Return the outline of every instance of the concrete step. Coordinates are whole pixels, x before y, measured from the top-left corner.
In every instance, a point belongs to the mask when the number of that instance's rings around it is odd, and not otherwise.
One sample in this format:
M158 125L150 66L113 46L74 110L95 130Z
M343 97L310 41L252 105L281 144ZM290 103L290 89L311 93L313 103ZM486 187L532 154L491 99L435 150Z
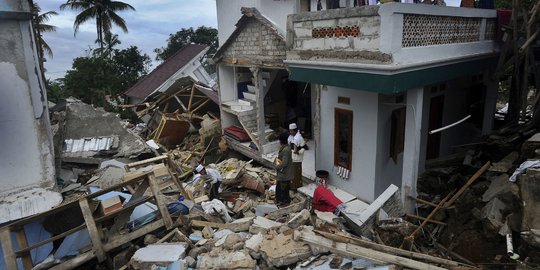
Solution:
M256 102L257 96L255 92L243 92L244 98L245 100L249 100L255 102Z

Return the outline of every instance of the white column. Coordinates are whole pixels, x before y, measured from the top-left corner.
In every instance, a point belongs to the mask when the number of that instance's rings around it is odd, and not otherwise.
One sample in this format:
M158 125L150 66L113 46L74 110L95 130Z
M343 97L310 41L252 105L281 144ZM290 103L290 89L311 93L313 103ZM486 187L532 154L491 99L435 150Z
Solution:
M407 104L406 123L403 162L403 166L401 192L402 200L404 204L404 210L410 213L414 210L415 202L407 196L416 196L416 184L418 176L420 153L422 141L422 122L423 110L424 92L423 88L418 88L416 89L412 89L407 92Z

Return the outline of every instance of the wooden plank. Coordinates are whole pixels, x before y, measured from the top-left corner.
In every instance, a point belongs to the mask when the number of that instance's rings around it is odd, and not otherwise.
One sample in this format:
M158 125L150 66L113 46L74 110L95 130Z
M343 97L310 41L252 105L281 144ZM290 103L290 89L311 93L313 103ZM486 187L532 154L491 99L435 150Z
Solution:
M162 243L169 240L171 238L175 235L190 245L191 248L194 248L195 246L191 239L178 230L178 228L174 228L173 230L156 242L156 244Z
M74 269L79 266L89 261L95 257L94 253L90 251L89 251L74 257L74 258L57 265L50 268L49 270L67 270Z
M92 248L97 257L99 262L102 262L106 260L106 255L102 243L99 230L95 222L91 209L89 205L88 198L80 198L79 203L84 219L87 226L90 237L92 244Z
M160 228L164 226L164 220L157 220L142 227L130 233L122 235L120 234L110 237L107 243L104 244L104 250L109 251L122 245L128 242L145 235Z
M426 218L419 216L411 214L406 214L406 216L411 218L418 219L423 221L427 221L426 220L431 223L442 225L447 225L447 223L439 221L433 220L429 220Z
M4 259L6 268L9 269L18 269L17 265L16 256L14 252L13 243L11 237L10 231L8 227L5 227L1 229L0 234L0 242L3 252Z
M114 213L96 218L95 221L96 223L100 223L106 220L117 217L117 219L114 223L121 223L125 224L129 219L130 216L133 211L134 208L140 205L150 201L154 198L152 197L146 197L128 205L119 210L115 211ZM128 216L126 217L128 218L123 220L119 218L119 217L124 215Z
M355 237L339 234L335 234L322 231L315 230L314 232L332 240L336 241L356 244L364 247L369 248L383 252L414 259L419 259L431 262L448 266L458 266L461 264L457 262L425 254L408 251L368 241Z
M150 163L155 163L153 162L164 160L162 159L166 159L169 157L166 155L162 155L160 156L144 160L131 163L125 165L129 168L137 167L143 165Z
M23 228L19 230L15 231L16 235L17 242L20 249L22 248L23 249L28 248L28 243L25 232ZM33 268L33 264L31 256L29 251L28 251L21 254L20 255L22 258L23 268L26 269L31 269Z
M189 99L187 108L189 112L190 110L191 112L191 109L193 98L195 91L195 84L193 84L191 88L190 98Z
M348 243L339 243L321 236L317 236L312 231L305 230L301 231L294 231L294 240L301 240L312 245L326 249L334 253L349 257L360 258L366 258L378 262L395 264L413 269L424 270L442 270L447 269L440 267L398 256L362 247Z
M65 237L82 229L86 227L86 226L87 225L83 224L81 225L76 227L69 230L65 232L54 236L37 243L33 244L33 245L26 248L18 250L15 254L20 255L31 250L39 247L43 245Z
M166 228L171 229L173 225L173 221L170 215L169 214L167 207L163 198L162 198L160 189L156 179L153 173L152 173L148 175L149 184L156 201L156 203L160 212Z
M488 161L468 180L466 184L459 189L457 193L452 196L444 205L445 209L451 206L462 194L464 192L468 189L468 187L474 183L484 172L488 170L492 162Z

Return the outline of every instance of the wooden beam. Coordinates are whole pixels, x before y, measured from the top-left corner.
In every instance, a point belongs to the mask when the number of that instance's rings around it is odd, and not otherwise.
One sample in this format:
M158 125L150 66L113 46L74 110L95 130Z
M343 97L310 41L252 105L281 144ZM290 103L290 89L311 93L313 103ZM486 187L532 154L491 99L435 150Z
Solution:
M170 215L169 214L167 207L163 198L156 178L155 177L153 172L148 175L149 184L156 201L156 203L161 214L164 224L167 229L171 229L173 225L173 221Z
M183 102L179 99L179 97L175 95L174 97L176 101L177 101L184 111L187 111L187 109Z
M16 258L16 256L14 252L13 244L11 236L11 232L9 228L5 227L0 230L0 242L3 252L4 259L7 269L18 269Z
M426 218L419 216L411 214L406 214L407 217L418 219L424 221L426 221L427 220L428 222L441 225L446 225L448 224L440 221L432 220L428 220L426 219L428 218Z
M74 269L79 266L89 261L95 257L94 253L90 251L89 251L74 257L74 258L52 267L48 270L69 270Z
M86 227L86 226L87 225L83 224L81 225L76 227L69 230L65 232L54 236L37 243L33 244L33 245L26 248L21 249L15 253L19 255L28 252L33 249L35 249L43 245L65 237L82 229Z
M447 208L451 206L462 194L464 192L468 189L468 187L474 183L484 172L488 170L492 162L488 161L469 179L465 185L456 192L448 201L448 202L444 204L444 207Z
M16 231L16 237L19 248L20 249L24 249L28 247L28 243L24 229L25 228L21 228L21 229ZM33 264L32 259L30 255L30 251L19 254L22 258L23 267L25 270L28 269L28 270L32 269L34 265Z
M153 162L160 161L166 159L167 159L168 156L166 155L163 155L156 157L140 161L127 164L126 165L127 168L131 168L136 167L150 163L155 163Z
M364 240L360 238L339 234L330 233L322 231L314 230L314 232L334 241L356 244L357 245L368 248L395 255L409 258L418 259L424 260L430 262L448 266L458 266L461 264L458 262L449 260L420 253L413 252L400 249Z
M193 84L191 90L190 97L188 102L188 106L187 108L190 112L191 108L192 103L194 94L196 87L195 89L195 84Z
M444 268L413 260L408 258L398 256L370 249L347 243L339 243L324 237L318 236L307 230L301 231L294 231L294 240L301 240L312 245L326 249L334 253L349 257L358 258L364 258L372 260L376 262L397 264L398 265L407 267L412 269L425 270L444 270Z
M104 244L104 249L107 251L114 249L128 242L145 235L160 228L164 226L164 223L162 219L155 221L144 226L130 233L124 235L120 234L110 237L107 243Z
M194 113L208 103L210 100L208 97L206 100L199 105L194 109L190 112L193 113Z
M88 198L84 197L79 200L79 204L86 224L87 226L90 237L92 244L92 248L99 262L102 262L106 260L106 254L102 244L100 233L98 228L93 217L92 211L89 205Z

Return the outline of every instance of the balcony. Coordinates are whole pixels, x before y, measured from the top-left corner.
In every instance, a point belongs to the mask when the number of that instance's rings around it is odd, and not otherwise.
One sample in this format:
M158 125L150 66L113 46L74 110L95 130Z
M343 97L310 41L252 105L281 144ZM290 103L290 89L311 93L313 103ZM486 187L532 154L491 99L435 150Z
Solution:
M306 70L322 70L343 71L364 74L374 74L384 76L397 75L419 70L444 67L454 69L462 69L459 64L467 62L469 69L479 69L493 64L499 50L496 40L496 10L447 7L417 4L388 3L377 6L368 6L320 11L316 12L295 14L288 17L287 41L287 55L286 62L290 68L293 78L300 80L328 84L320 72L307 74ZM395 92L403 91L400 86L385 85L386 91ZM313 80L313 76L320 78ZM333 85L343 86L338 83ZM403 85L408 87L413 85Z

